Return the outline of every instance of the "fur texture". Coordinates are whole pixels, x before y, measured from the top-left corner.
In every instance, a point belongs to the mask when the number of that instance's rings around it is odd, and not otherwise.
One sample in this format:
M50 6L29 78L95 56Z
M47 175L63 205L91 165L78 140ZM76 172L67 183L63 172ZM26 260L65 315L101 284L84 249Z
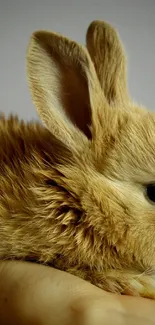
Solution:
M153 276L155 268L155 207L146 196L146 185L155 181L155 118L154 114L134 104L129 96L126 79L126 58L118 34L113 27L104 22L94 21L89 26L86 37L86 48L60 35L44 31L36 31L31 37L27 57L27 74L32 98L44 125L33 122L27 124L12 115L7 120L2 114L0 121L0 259L24 259L51 265L77 275L106 290L123 294L139 295L155 299L155 281Z

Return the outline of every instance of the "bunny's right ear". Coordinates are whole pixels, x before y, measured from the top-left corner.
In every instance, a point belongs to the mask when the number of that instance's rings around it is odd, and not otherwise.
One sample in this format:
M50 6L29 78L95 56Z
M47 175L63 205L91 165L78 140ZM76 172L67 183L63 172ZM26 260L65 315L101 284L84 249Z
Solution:
M109 103L112 104L126 103L129 99L127 84L126 61L126 56L121 42L118 34L116 30L109 24L103 21L93 21L89 26L87 30L86 39L86 44L96 70L101 86Z
M97 111L100 106L105 107L107 103L99 83L94 66L88 53L87 49L66 38L54 33L43 31L37 31L32 35L28 50L27 61L27 68L29 84L33 100L41 119L52 134L68 145L74 147L76 143L88 141L92 136L90 129L97 128L98 119L96 117Z

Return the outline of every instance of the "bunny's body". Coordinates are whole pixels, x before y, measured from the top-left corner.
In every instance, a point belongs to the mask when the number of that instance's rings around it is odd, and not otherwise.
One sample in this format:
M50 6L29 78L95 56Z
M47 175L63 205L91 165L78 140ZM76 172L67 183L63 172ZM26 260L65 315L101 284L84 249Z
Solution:
M79 45L61 36L46 32L37 32L33 34L28 51L28 77L33 98L41 118L46 127L34 122L26 124L11 116L8 120L1 116L0 123L0 259L24 259L49 264L77 275L108 291L131 294L155 298L155 284L153 278L155 266L155 206L147 196L147 186L155 181L155 115L134 105L129 97L126 85L125 60L122 47L117 34L113 28L102 22L92 22L87 33L87 50Z

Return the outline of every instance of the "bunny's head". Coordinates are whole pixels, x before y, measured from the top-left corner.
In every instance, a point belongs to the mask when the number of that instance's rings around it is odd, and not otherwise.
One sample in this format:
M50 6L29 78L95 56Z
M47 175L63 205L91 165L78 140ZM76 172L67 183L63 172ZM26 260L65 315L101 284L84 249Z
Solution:
M30 43L27 56L28 78L32 97L41 119L46 127L51 133L70 153L70 161L65 166L59 166L65 187L70 195L77 199L81 214L73 236L79 251L79 255L84 263L95 264L97 268L131 267L146 269L155 267L155 115L144 108L134 104L128 93L126 77L126 59L120 39L115 29L105 22L93 21L87 30L86 43L86 48L60 35L50 32L38 31L33 34ZM68 228L70 222L68 214Z

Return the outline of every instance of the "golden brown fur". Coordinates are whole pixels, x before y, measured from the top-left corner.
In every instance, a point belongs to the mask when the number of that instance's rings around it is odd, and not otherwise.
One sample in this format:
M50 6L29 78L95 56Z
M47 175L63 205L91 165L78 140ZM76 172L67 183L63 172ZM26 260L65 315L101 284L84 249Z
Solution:
M0 123L0 259L24 259L49 264L77 275L108 291L155 298L155 282L153 278L155 267L155 206L146 197L145 186L155 180L155 118L154 114L134 104L129 97L126 80L126 60L119 37L114 28L106 23L95 21L88 27L86 47L81 46L74 42L52 32L38 31L33 34L29 46L27 58L28 79L33 100L45 127L38 123L25 123L12 116L7 120L1 115Z

